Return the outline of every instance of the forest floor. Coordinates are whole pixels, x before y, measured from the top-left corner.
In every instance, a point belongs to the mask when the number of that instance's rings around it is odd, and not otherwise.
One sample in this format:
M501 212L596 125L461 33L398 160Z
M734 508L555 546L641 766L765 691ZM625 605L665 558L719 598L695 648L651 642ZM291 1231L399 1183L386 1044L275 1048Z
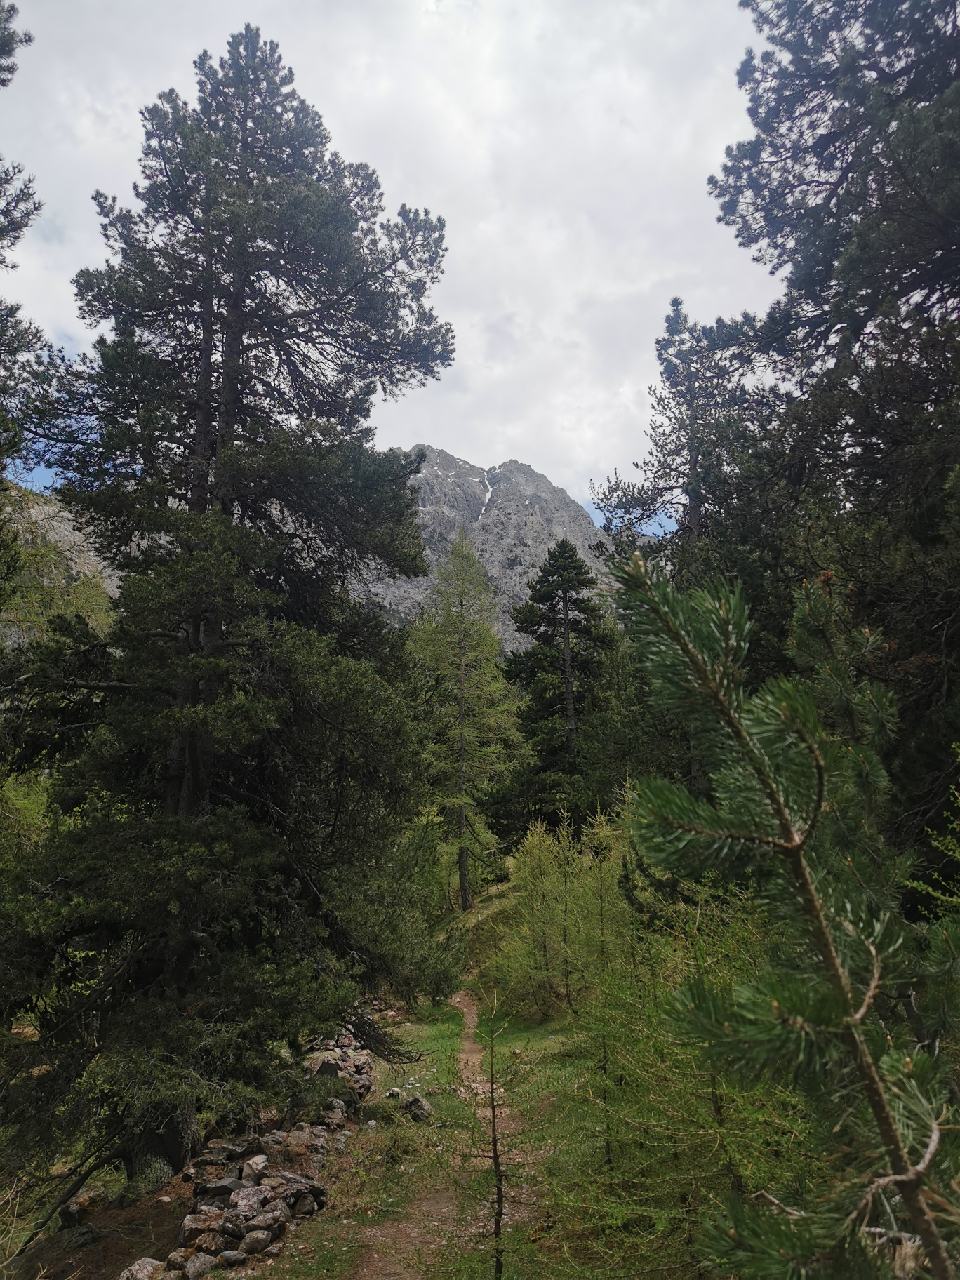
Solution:
M420 1004L390 1025L415 1058L404 1066L377 1062L375 1090L346 1128L343 1149L331 1151L323 1177L329 1193L327 1209L289 1231L283 1253L275 1259L255 1259L240 1273L261 1280L479 1280L496 1275L493 1232L494 1181L491 1158L490 1069L491 1032L495 1051L498 1126L504 1165L503 1280L538 1280L555 1274L542 1248L538 1186L543 1180L541 1154L525 1129L539 1102L539 1061L563 1043L556 1026L494 1026L481 992L462 989L445 1004ZM162 1256L173 1247L189 1190L175 1181L133 1205L95 1215L96 1243L68 1250L65 1232L48 1236L28 1280L112 1280L135 1256ZM418 1123L405 1111L404 1102L418 1094L433 1108L428 1120ZM474 908L479 933L504 902L494 897Z
M422 1058L411 1068L379 1067L376 1100L367 1103L346 1155L328 1172L329 1207L301 1229L270 1269L274 1280L416 1280L427 1276L445 1280L494 1275L493 1204L489 1091L489 1039L485 1045L477 1000L471 992L462 990L444 1007L419 1010L397 1029ZM505 1232L511 1233L530 1216L531 1180L511 1151L519 1130L519 1119L497 1088L498 1131L505 1154ZM417 1124L402 1112L402 1100L417 1092L431 1104L434 1113L429 1122ZM389 1088L401 1088L401 1100L386 1100ZM508 1268L506 1276L522 1274Z

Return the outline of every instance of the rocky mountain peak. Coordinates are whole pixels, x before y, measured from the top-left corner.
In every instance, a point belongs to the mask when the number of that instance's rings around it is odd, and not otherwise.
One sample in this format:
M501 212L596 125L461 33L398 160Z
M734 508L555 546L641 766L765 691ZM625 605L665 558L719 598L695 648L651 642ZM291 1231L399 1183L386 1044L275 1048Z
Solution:
M417 446L425 456L420 474L414 481L418 497L422 534L431 570L445 557L461 529L468 534L497 594L497 631L509 647L518 640L509 615L512 608L526 597L528 581L537 573L551 544L568 537L594 571L601 573L601 565L594 549L602 537L585 510L561 488L526 463L511 459L490 468L479 467L431 445ZM432 576L379 584L375 593L391 612L409 620L424 606L432 587Z

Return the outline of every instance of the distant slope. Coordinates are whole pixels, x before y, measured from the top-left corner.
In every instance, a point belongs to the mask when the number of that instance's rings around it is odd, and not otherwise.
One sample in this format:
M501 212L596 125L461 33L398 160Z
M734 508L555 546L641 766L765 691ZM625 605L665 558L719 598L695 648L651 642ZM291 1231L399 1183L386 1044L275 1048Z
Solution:
M510 620L510 610L526 596L527 584L540 567L550 546L562 537L571 540L592 569L601 575L603 569L593 549L602 538L586 511L563 490L528 465L512 459L486 470L430 446L420 446L426 455L420 475L416 479L423 539L431 569L444 558L461 528L468 534L495 590L497 601L497 630L508 647L516 642L516 633ZM421 579L393 581L376 585L374 595L392 612L407 620L416 615L429 596L433 576Z

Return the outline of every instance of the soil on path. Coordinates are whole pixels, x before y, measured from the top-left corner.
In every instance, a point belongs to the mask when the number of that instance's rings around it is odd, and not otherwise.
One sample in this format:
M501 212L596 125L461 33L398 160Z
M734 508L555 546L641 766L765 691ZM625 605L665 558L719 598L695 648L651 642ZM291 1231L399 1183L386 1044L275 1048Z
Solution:
M401 1217L365 1227L363 1248L345 1280L418 1280L430 1274L431 1263L455 1234L463 1234L465 1223L458 1221L463 1189L472 1155L461 1150L456 1155L445 1184L426 1189L406 1204ZM477 1110L481 1109L484 1089L484 1050L477 1037L478 1008L470 992L460 991L450 1001L462 1013L464 1025L458 1056L461 1086ZM477 1224L469 1223L466 1230L474 1232Z

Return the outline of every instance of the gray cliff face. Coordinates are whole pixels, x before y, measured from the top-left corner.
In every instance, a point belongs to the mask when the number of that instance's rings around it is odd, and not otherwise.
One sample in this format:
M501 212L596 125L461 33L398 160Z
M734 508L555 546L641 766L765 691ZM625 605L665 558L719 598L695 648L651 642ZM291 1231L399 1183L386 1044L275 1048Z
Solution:
M366 592L400 620L413 620L426 603L433 587L433 569L445 558L461 528L468 535L493 587L496 601L495 630L509 649L522 643L509 618L512 608L526 598L529 580L538 572L551 545L561 538L569 539L601 581L605 581L604 569L594 550L602 536L584 509L560 488L526 464L512 460L486 470L433 447L421 446L426 456L420 475L414 480L419 503L421 529L431 573L419 579L383 580L367 584ZM56 498L22 492L17 518L24 535L38 534L60 548L71 573L99 576L110 595L117 595L118 579L99 559Z
M537 573L551 545L561 538L569 538L598 577L603 577L601 564L593 549L602 537L585 510L564 491L528 465L512 459L486 471L433 446L420 446L427 455L416 481L423 538L431 571L446 555L460 530L466 531L494 588L497 606L496 630L508 647L516 646L518 638L510 619L510 610L526 597L529 580ZM374 586L374 594L391 612L407 620L415 616L427 601L433 584L433 573L423 579L387 581Z

